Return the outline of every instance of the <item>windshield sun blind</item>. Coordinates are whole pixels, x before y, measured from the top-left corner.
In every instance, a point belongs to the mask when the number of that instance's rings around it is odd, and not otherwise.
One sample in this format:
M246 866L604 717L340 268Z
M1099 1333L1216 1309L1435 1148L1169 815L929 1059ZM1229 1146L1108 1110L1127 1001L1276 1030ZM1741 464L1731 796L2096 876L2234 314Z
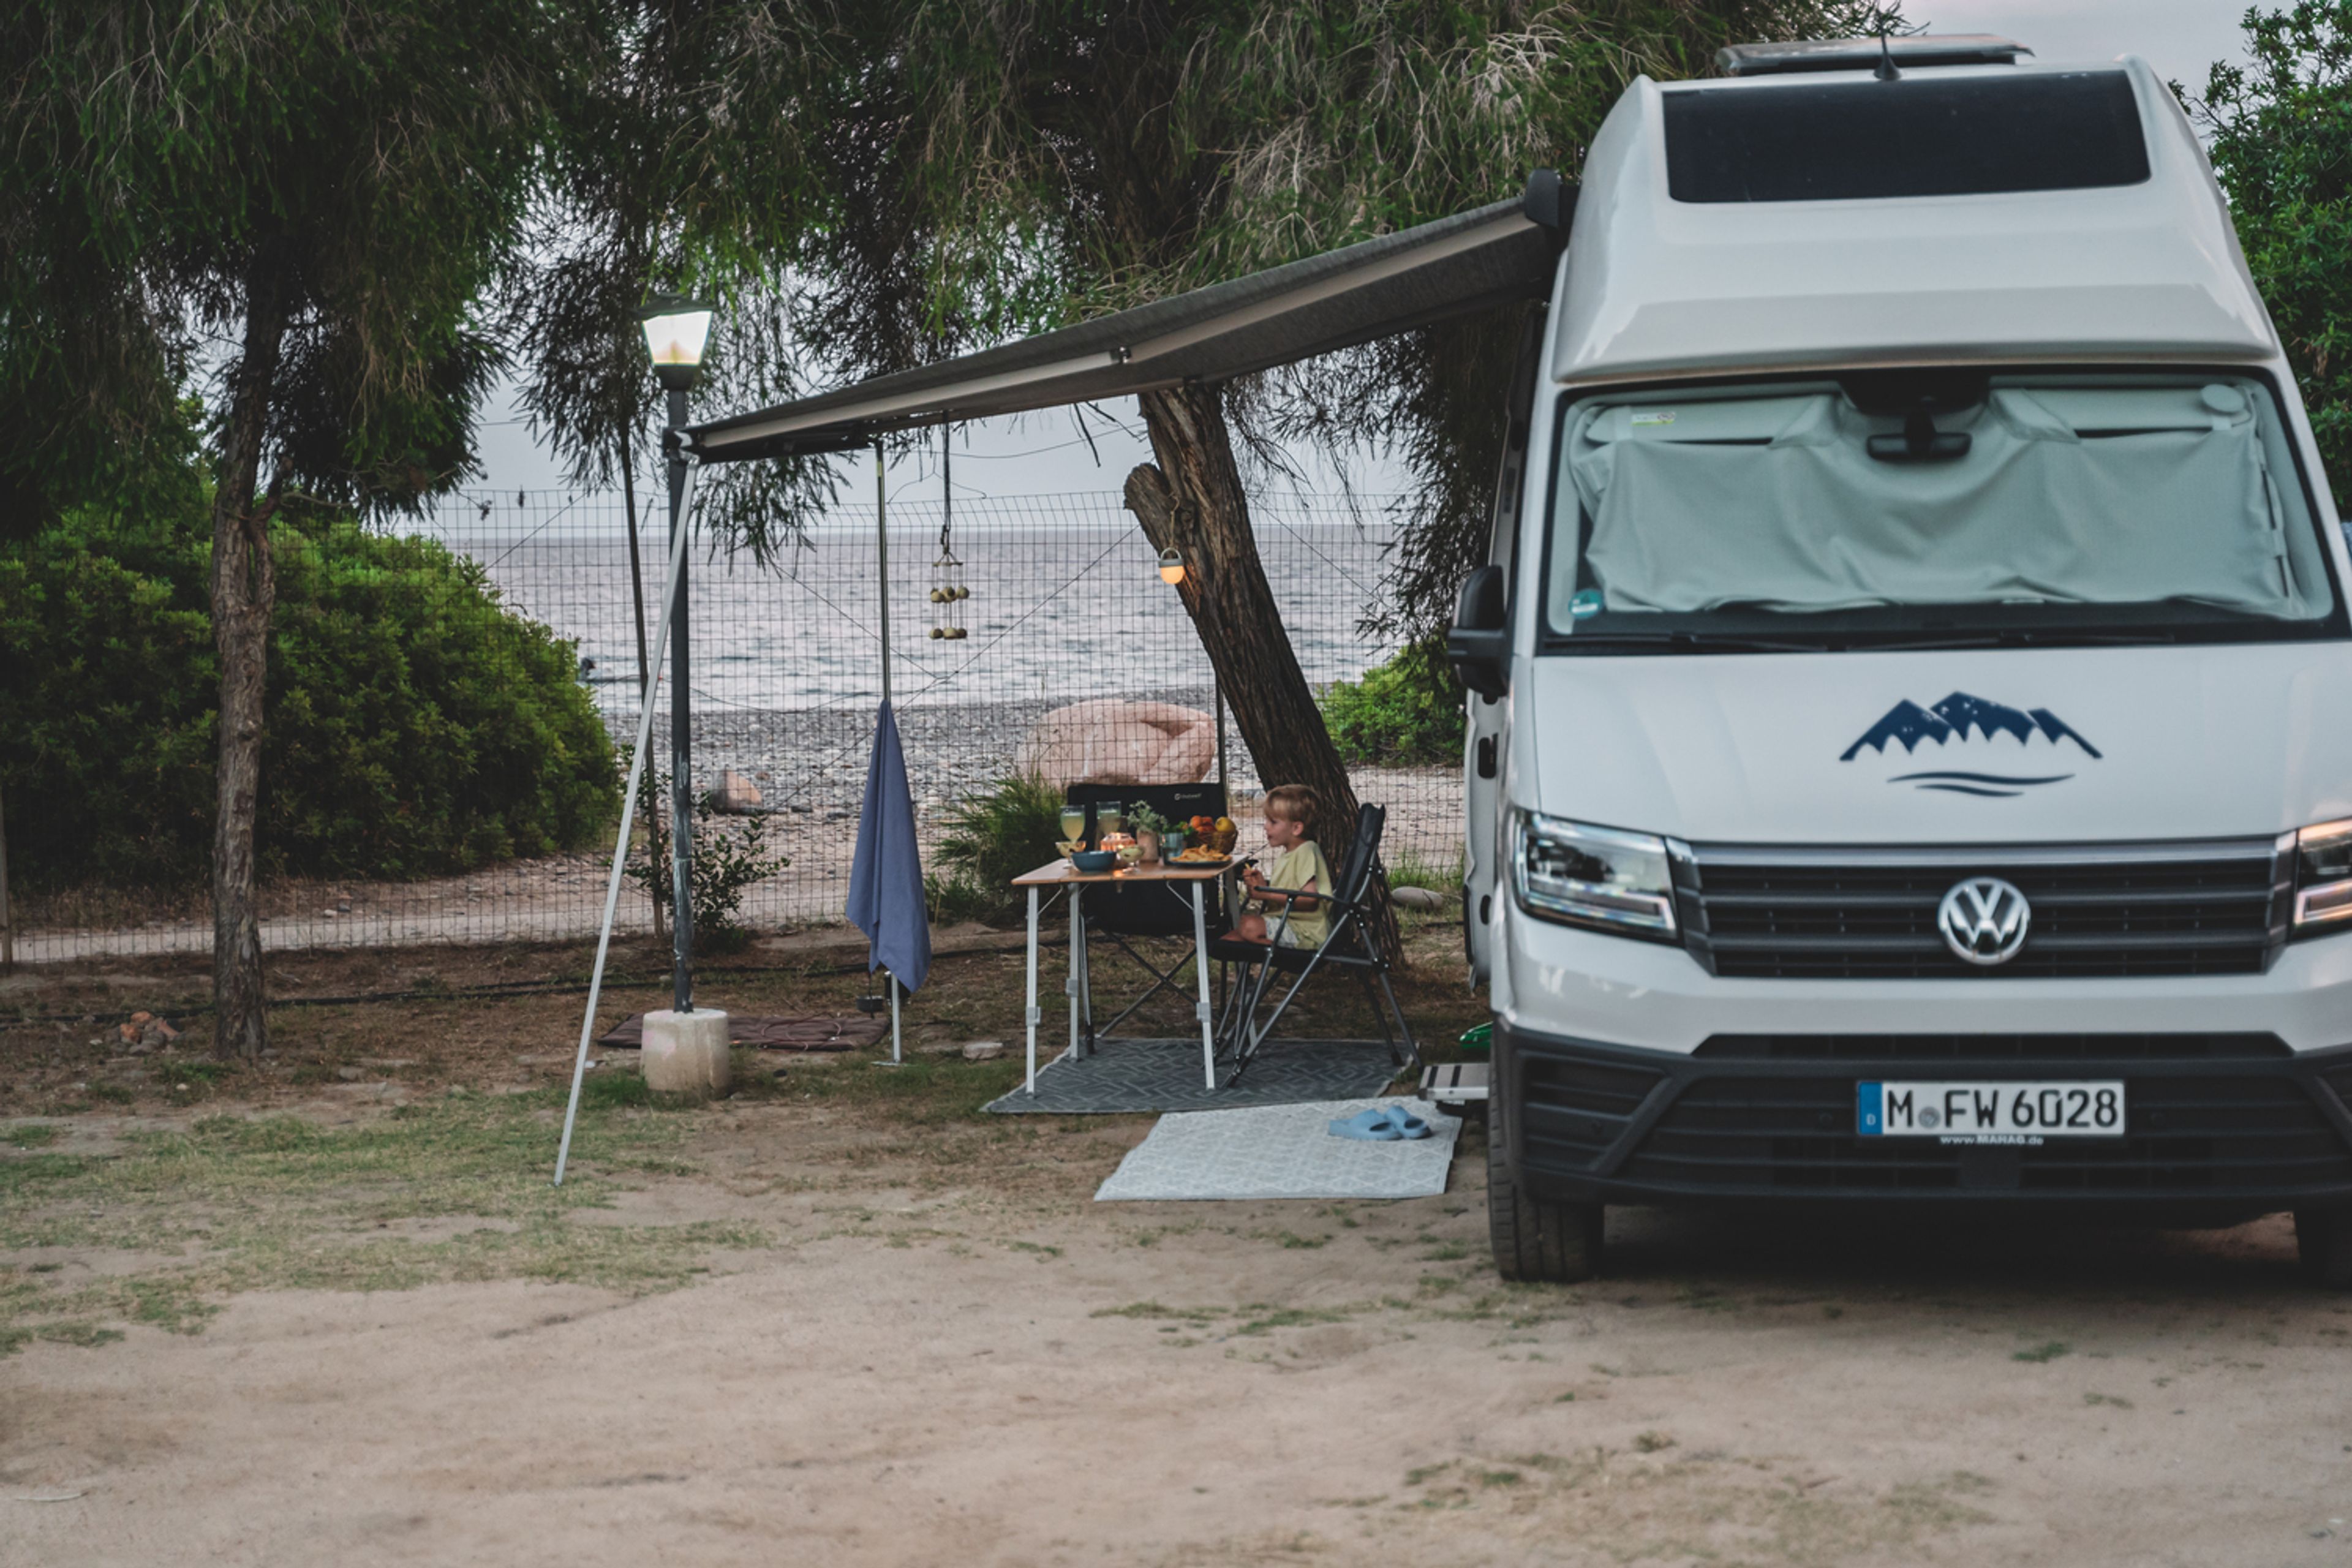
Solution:
M2345 636L2346 617L2285 418L2267 384L2251 375L2189 372L1961 371L1854 372L1832 382L1801 378L1598 395L1563 410L1543 603L1547 648L1560 651L1737 647L1753 651L1869 646L2286 639Z
M1941 196L2128 185L2148 178L2149 165L2135 93L2124 71L2102 70L1957 79L1847 79L1836 83L1672 91L1663 97L1669 194L1678 203L1728 203Z

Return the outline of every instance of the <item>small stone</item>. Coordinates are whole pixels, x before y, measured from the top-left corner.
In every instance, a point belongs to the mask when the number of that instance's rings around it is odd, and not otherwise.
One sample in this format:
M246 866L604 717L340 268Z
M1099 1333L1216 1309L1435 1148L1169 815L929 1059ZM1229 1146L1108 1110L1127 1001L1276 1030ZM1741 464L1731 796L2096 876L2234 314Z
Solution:
M342 1080L348 1082L359 1081L365 1076L361 1068L349 1066L337 1068L337 1076Z
M143 1025L151 1020L154 1016L152 1013L145 1011L136 1011L131 1016L131 1022L139 1025Z
M985 1061L997 1059L1006 1054L1007 1047L1004 1042L996 1040L976 1040L963 1044L960 1051L964 1059L971 1061Z

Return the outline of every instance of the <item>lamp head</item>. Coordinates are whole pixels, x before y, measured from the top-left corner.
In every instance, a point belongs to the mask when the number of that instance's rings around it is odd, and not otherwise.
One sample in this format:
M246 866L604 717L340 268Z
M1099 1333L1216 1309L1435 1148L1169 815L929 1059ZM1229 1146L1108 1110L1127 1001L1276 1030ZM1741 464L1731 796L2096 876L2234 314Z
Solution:
M1181 558L1178 552L1171 548L1160 552L1158 564L1159 574L1163 582L1172 586L1181 584L1185 579L1186 570Z
M689 389L697 378L705 350L714 307L708 303L674 293L655 294L638 313L656 375L665 387L674 390Z

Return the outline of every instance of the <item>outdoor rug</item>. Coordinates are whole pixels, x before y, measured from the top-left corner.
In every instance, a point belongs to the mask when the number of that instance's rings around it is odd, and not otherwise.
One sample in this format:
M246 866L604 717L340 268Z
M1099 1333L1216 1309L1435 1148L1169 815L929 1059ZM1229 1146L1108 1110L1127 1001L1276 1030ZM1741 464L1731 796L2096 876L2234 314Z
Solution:
M1197 1036L1187 1038L1116 1038L1099 1042L1095 1055L1081 1061L1066 1055L1039 1068L1034 1098L1019 1087L985 1107L1000 1113L1121 1113L1193 1110L1282 1104L1377 1095L1397 1073L1382 1043L1370 1040L1276 1040L1267 1044L1236 1085L1210 1091L1203 1084L1201 1041Z
M730 1016L730 1045L743 1047L811 1051L845 1051L875 1046L887 1036L887 1018ZM598 1038L597 1045L615 1048L642 1049L643 1014L632 1016Z
M1443 1194L1461 1122L1420 1100L1388 1097L1166 1115L1098 1189L1096 1201L1280 1199L1399 1199ZM1328 1124L1371 1107L1401 1105L1429 1122L1430 1136L1410 1142L1358 1142L1329 1135Z

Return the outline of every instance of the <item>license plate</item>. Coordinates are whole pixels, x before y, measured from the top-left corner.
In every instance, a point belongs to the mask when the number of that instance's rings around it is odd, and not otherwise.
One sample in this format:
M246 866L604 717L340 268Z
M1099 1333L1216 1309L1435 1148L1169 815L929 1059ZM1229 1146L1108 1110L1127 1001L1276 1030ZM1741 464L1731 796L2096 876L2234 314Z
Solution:
M2088 1138L2124 1136L2126 1130L2125 1083L2119 1080L2091 1081L1860 1082L1857 1086L1856 1126L1859 1136L1931 1137L1960 1142L2038 1142L2049 1137Z

